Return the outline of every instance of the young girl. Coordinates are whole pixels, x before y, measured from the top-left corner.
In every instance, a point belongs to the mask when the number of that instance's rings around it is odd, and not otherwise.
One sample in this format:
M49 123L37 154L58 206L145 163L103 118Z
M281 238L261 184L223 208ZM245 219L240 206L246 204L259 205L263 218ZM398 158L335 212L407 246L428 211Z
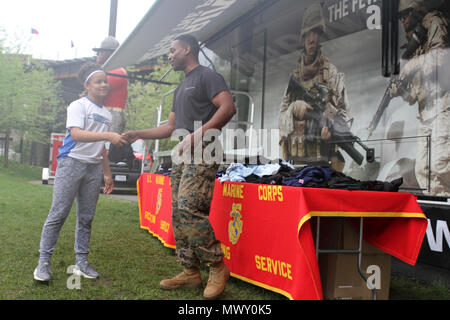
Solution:
M71 103L67 110L67 132L63 145L59 150L58 163L54 184L53 199L50 211L43 227L40 244L40 256L38 265L34 271L34 280L46 282L51 280L50 261L58 239L60 231L70 211L75 199L77 204L77 220L75 238L76 265L73 273L88 278L96 278L100 276L88 262L88 257L92 223L102 182L101 180L103 172L105 186L103 192L107 194L111 193L114 187L105 147L105 141L109 141L113 144L122 145L128 143L120 134L108 131L111 125L111 113L102 105L110 90L105 72L98 65L89 64L80 69L79 78L85 88L87 95Z

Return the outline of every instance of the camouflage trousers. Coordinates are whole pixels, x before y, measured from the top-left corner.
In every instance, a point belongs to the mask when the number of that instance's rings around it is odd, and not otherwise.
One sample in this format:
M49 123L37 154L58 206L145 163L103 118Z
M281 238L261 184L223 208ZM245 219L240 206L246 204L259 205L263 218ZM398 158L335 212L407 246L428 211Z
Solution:
M446 197L450 197L450 134L449 123L450 119L448 110L441 113L436 117L430 121L422 122L419 131L419 136L430 136L431 140L431 146L426 138L421 138L418 143L418 149L415 167L416 177L419 184L420 188L424 189L427 194L429 189L431 195Z
M172 207L172 223L176 247L177 256L181 264L186 268L198 267L202 264L207 265L213 264L222 260L223 254L220 241L216 239L214 232L209 220L209 213L218 165L216 164L178 164L172 166L171 179Z
M284 160L289 161L294 165L307 165L313 162L321 161L325 161L329 162L332 169L336 171L342 172L345 166L345 162L339 160L343 157L339 157L337 149L331 151L331 156L326 153L321 155L320 147L320 143L314 142L298 142L298 140L303 140L303 138L299 139L292 139L290 136L289 140L282 140L280 143L282 154Z

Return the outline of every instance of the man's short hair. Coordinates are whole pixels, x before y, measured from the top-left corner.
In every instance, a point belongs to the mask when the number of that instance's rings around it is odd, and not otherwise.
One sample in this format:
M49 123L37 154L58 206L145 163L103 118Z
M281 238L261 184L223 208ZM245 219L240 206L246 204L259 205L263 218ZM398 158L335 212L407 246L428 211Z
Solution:
M198 57L200 49L200 45L199 47L198 41L194 36L187 34L183 34L185 35L181 35L174 39L181 42L185 45L190 46L192 54L196 57Z

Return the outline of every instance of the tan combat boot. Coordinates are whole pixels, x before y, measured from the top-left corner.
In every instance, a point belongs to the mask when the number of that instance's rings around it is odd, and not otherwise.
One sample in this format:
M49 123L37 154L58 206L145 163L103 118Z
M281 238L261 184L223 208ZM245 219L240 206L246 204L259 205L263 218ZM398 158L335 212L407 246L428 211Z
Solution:
M165 279L160 282L160 288L168 290L183 288L189 289L202 288L203 286L201 274L198 268L190 268L183 271L183 272L170 279Z
M203 296L207 299L216 299L224 291L226 282L227 282L230 273L228 268L225 263L222 261L210 267L210 273L206 288L205 288Z

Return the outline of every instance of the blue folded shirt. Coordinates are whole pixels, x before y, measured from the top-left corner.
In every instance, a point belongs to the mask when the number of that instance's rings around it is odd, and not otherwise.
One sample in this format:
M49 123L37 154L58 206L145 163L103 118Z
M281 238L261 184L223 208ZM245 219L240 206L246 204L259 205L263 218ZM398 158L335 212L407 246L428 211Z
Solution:
M332 174L332 169L318 166L312 166L310 167L306 167L299 172L295 177L284 178L282 181L282 185L293 186L304 186L304 185L312 182L317 183L322 183L329 180Z

